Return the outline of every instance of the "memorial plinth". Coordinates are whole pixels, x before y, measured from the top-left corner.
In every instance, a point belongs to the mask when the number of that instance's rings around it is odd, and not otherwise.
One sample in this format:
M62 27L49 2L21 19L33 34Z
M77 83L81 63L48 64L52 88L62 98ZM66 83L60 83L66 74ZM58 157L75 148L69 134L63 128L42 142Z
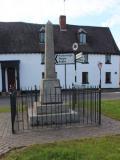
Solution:
M50 79L46 80L48 79L43 79L41 83L40 96L40 102L38 103L42 104L46 104L46 103L48 104L61 103L61 99L60 95L61 97L61 92L60 83L58 79L54 80L55 79Z

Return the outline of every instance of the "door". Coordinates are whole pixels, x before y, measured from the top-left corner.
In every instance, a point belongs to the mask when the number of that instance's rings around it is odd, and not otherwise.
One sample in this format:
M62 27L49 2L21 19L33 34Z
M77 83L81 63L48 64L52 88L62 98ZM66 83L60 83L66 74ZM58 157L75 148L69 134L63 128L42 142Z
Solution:
M16 85L15 74L15 68L8 68L7 70L8 84L8 92L10 89L11 88L14 89L12 88L16 89Z

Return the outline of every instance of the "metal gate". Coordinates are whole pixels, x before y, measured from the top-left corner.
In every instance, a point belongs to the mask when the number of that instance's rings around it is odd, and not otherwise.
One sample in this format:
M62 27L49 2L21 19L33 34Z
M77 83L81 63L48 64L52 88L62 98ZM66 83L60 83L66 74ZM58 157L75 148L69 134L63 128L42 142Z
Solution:
M18 96L16 90L11 90L10 94L11 110L11 116L12 132L13 134L19 132L30 129L37 129L47 127L53 127L55 128L63 126L71 126L76 124L78 125L85 126L100 125L101 123L101 89L96 87L88 88L82 88L77 89L73 88L66 89L62 89L60 94L58 95L55 94L54 96L57 97L57 103L52 104L54 103L47 104L49 103L40 104L39 101L39 93L35 86L35 90L29 90L25 92L21 91L21 92ZM53 96L51 92L50 94L45 96L50 98Z

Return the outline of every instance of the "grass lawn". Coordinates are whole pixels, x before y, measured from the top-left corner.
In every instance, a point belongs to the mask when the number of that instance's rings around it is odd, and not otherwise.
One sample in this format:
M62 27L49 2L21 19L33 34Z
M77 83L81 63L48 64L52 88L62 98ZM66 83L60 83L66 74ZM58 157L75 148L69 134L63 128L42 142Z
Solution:
M4 113L12 111L11 110L10 106L0 106L0 113ZM23 106L23 111L27 110L25 109L27 108ZM21 109L19 112L22 112L22 106Z
M41 145L35 145L28 147L25 149L18 149L14 150L2 157L1 156L1 160L120 160L120 135L116 136L114 136L98 138L92 138L79 140L75 140L63 142L59 142Z
M102 100L101 106L102 108L102 113L105 115L114 119L120 120L120 100Z
M10 112L10 106L0 106L0 113L3 113Z
M120 100L102 100L101 106L102 108L102 114L103 114L114 119L120 120ZM10 106L0 106L0 113L5 112L10 112Z

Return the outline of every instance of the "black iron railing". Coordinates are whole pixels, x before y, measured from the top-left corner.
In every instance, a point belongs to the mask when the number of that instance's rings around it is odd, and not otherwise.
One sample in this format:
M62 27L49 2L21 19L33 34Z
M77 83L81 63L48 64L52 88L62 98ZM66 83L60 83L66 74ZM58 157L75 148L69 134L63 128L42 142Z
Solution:
M28 90L25 92L21 91L18 96L16 92L17 91L12 90L10 94L11 110L11 111L12 133L16 133L16 132L30 129L48 127L55 127L66 126L75 124L84 125L82 126L89 125L100 125L101 123L101 89L97 88L97 87L77 89L76 88L72 88L61 90L62 91L58 94L57 90L53 94L52 90L48 95L44 95L44 103L40 103L40 97L39 92L35 86L35 90ZM48 103L48 98L51 103Z

